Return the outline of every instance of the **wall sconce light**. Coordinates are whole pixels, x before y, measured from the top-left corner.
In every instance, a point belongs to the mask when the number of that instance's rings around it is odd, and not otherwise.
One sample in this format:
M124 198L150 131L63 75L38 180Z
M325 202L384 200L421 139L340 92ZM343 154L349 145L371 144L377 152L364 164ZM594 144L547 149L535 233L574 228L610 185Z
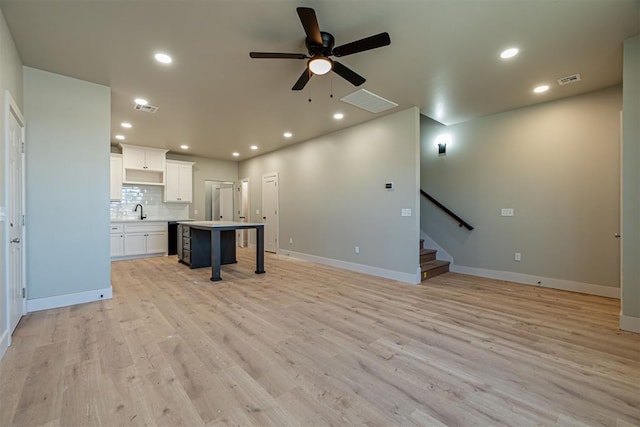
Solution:
M438 148L438 154L441 155L446 155L446 150L447 144L450 144L452 140L450 135L448 134L441 134L436 137L435 142Z

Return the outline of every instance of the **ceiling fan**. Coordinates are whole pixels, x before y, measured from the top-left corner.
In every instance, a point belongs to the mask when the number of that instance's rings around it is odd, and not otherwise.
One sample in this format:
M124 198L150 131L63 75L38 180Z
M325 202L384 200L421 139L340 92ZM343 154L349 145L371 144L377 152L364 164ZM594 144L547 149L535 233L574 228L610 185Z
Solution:
M306 35L306 45L309 55L293 53L250 52L250 58L285 59L308 59L307 66L291 90L302 90L310 79L312 74L323 75L332 70L355 86L362 86L366 79L344 65L328 57L341 57L385 46L390 45L390 37L388 33L384 32L349 43L334 48L334 36L329 33L320 31L314 9L305 7L298 7L297 11Z

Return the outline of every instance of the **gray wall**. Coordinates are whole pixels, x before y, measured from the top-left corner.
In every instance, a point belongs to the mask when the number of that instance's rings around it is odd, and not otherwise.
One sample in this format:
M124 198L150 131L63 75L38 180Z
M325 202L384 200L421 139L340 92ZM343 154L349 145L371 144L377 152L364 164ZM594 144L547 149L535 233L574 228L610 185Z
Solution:
M625 41L624 47L623 132L623 207L622 243L623 247L622 310L622 315L636 318L636 331L640 331L640 185L640 36Z
M110 288L109 212L106 208L109 204L110 88L30 68L24 66L24 111L27 122L26 183L27 189L27 278L28 300L100 289Z
M481 118L447 128L427 118L422 117L421 187L477 228L471 232L462 229L428 202L422 201L421 228L453 256L456 265L537 276L610 287L619 287L619 243L612 235L620 230L620 133L621 87L616 87L600 91ZM434 141L435 135L444 131L451 134L454 140L444 156L438 156ZM514 208L515 217L500 217L500 208ZM522 262L514 261L514 252L522 253Z
M22 111L23 109L22 76L22 64L2 12L0 11L0 95L2 115L0 122L0 133L2 140L2 147L5 146L5 123L4 119L5 109L5 93L7 89ZM7 283L6 279L5 262L7 241L6 230L6 222L0 222L0 229L0 264L0 338L8 329L7 323L6 302ZM0 152L0 206L6 208L7 204L5 173L5 152L4 147Z
M167 159L195 162L193 169L193 202L190 206L190 217L194 219L204 220L205 216L205 180L226 181L236 182L238 178L238 163L234 161L217 160L204 158L196 156L182 155L174 153L167 153Z
M256 209L261 209L261 195L262 175L271 172L279 172L279 247L283 252L290 251L415 275L418 265L419 211L418 199L419 157L419 112L415 107L407 110L285 148L281 150L241 162L238 173L239 178L250 178L251 222L262 222L261 215L256 215ZM400 217L401 208L412 208L413 217ZM393 181L396 187L394 191L385 191L384 183ZM360 245L361 253L356 255L353 248ZM288 244L291 237L294 243Z

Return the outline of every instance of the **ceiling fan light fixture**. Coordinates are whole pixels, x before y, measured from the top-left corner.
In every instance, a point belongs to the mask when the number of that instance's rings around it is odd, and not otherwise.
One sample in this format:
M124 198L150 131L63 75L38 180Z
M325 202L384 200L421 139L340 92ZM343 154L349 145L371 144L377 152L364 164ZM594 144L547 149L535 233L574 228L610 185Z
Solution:
M327 57L321 56L317 56L312 58L308 62L308 67L311 72L316 75L323 75L329 72L333 67L333 61Z

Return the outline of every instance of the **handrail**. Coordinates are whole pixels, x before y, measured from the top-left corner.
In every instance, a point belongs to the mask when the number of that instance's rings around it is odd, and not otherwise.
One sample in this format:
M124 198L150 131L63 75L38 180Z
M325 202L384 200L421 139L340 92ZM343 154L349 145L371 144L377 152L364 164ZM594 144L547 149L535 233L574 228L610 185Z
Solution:
M421 195L426 198L433 203L442 210L457 221L460 227L465 227L470 231L475 228L463 220L449 209L430 195L421 189L420 190Z

